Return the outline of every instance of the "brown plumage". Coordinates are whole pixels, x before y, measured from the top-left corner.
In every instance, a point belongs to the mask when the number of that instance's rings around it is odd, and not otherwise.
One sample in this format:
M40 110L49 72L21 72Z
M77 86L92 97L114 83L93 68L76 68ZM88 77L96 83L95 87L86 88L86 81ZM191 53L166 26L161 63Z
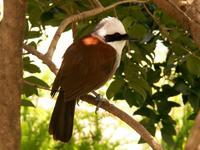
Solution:
M91 35L89 35L73 43L67 50L64 55L63 61L60 69L53 84L51 95L54 96L57 91L60 90L53 113L51 119L49 127L49 133L53 135L54 139L59 140L64 142L68 142L72 135L73 125L73 121L76 101L79 97L99 88L100 87L105 84L105 83L113 74L116 61L116 56L117 54L115 49L111 46L103 42L97 38Z

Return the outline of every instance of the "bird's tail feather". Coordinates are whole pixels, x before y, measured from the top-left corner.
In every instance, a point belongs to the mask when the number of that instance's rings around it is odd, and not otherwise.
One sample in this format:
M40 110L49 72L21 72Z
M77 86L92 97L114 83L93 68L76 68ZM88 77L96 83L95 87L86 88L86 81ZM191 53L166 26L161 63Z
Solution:
M65 101L64 100L64 92L62 91L60 91L56 102L54 110L52 114L52 116L50 122L49 129L49 133L53 135L54 139L59 140L63 142L68 142L70 139L72 135L73 127L73 123L75 107L76 101L75 100Z

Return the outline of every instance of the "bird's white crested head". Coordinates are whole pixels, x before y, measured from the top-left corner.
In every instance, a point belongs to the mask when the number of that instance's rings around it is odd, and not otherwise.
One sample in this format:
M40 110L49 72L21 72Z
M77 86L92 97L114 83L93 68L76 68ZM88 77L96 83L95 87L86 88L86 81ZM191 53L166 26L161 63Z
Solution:
M114 17L106 17L99 22L95 28L93 33L91 34L95 36L96 36L102 40L106 43L110 45L117 51L118 55L121 55L121 53L125 45L127 39L127 35L124 26L120 20Z
M97 25L95 28L93 33L91 34L94 36L95 36L104 42L108 44L113 47L116 51L117 52L117 56L115 68L117 68L118 67L120 62L121 56L122 51L126 43L126 41L128 38L128 36L125 30L124 26L120 20L114 17L109 17L102 19Z
M114 33L126 34L125 28L124 27L121 21L118 19L114 17L108 17L103 19L97 24L97 26L95 28L94 32L99 36L103 38L104 36L109 35L116 34Z

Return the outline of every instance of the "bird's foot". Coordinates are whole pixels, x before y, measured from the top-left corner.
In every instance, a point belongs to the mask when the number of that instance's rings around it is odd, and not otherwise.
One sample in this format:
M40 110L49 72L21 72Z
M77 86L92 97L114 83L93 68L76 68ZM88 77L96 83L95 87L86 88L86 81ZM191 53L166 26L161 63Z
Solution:
M96 96L95 100L97 103L96 109L95 112L97 115L97 110L98 112L100 105L101 107L102 102L107 101L107 99L103 98L101 95L96 93L95 96Z
M79 107L80 105L79 104L80 100L77 100L76 103Z

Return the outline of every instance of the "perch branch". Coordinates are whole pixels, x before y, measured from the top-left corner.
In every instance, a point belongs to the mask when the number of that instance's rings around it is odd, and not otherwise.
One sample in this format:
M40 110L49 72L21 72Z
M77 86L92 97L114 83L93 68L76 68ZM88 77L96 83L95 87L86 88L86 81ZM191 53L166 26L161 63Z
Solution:
M101 108L112 114L120 119L127 124L137 132L154 150L163 150L163 149L155 140L147 130L139 123L132 117L123 111L112 104L107 100L108 101L103 100L100 106L100 108ZM81 97L81 100L85 101L89 103L97 106L98 104L98 102L94 99L96 98L90 95L86 95L86 96Z
M81 13L73 15L69 17L62 21L55 34L53 38L46 54L45 54L50 60L52 57L54 52L58 41L62 33L65 29L70 23L79 21L89 17L94 16L101 13L109 10L114 8L119 5L127 3L145 3L149 1L150 0L125 0L123 1L119 1L113 4L106 7L100 7L87 11L85 11Z
M102 103L99 107L107 111L115 116L119 118L131 127L138 133L139 133L142 138L155 150L163 150L161 146L157 143L151 134L139 123L126 113L121 110L112 104L109 103L109 101L102 101ZM45 55L42 54L37 51L36 49L32 48L30 52L32 54L36 56L44 62L49 68L52 67L53 62ZM95 97L94 97L90 95L86 95L86 96L81 97L82 100L97 106L98 105L96 101L95 102ZM57 72L57 71L56 67L54 68L52 68L51 70L55 75ZM30 46L24 45L24 48L29 50ZM25 83L33 86L36 87L37 85L29 83ZM41 88L39 85L38 88ZM44 60L47 59L48 61Z

